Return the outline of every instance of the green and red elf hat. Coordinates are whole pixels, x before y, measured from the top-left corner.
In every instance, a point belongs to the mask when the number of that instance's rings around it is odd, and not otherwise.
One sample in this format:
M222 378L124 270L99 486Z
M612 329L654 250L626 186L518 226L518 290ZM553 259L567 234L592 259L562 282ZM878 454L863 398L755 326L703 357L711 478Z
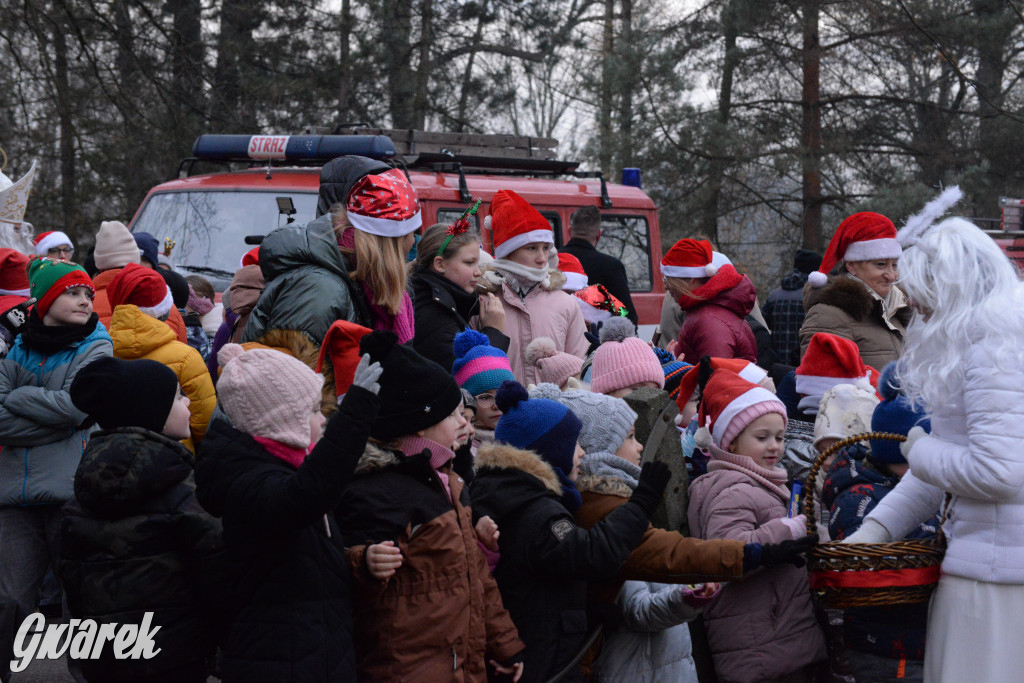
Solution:
M65 261L46 258L32 258L28 267L28 275L30 286L31 296L37 299L35 308L39 317L43 317L56 299L67 290L76 287L86 287L94 294L95 290L92 280L81 266Z

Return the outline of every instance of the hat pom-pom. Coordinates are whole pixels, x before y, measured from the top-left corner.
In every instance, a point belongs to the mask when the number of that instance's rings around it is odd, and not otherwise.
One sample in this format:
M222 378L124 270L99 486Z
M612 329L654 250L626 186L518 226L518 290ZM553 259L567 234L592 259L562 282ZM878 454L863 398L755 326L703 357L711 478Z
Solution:
M483 223L484 227L485 230L489 230L491 229L491 225L492 219L490 215L487 215L484 219Z
M387 331L374 331L364 336L360 341L360 354L369 354L372 361L378 362L388 355L392 348L398 344L398 338L393 332Z
M617 342L621 342L628 338L636 336L634 324L627 318L619 317L614 317L604 322L600 330L599 337L601 344L611 341Z
M828 276L820 271L816 271L809 274L808 281L812 287L823 287L828 281Z
M712 277L718 273L718 267L713 264L709 264L704 267L705 272L708 277Z
M245 349L241 345L234 343L230 343L225 345L219 350L217 358L219 363L222 368L225 367L228 363L244 353Z
M500 386L495 395L495 404L502 413L506 413L523 401L529 400L529 395L525 387L517 382L509 380L505 380Z
M682 426L683 420L683 414L680 412L675 415L674 420L674 424L678 427Z
M882 371L878 383L878 393L883 400L892 400L898 398L900 394L900 389L896 372L897 363L894 361L886 365Z
M478 346L490 346L489 337L478 331L470 329L465 330L454 337L453 349L457 358L463 357L472 349Z
M562 398L562 393L559 387L552 383L543 382L538 384L529 390L529 399L543 398L558 401Z
M713 444L712 434L707 426L703 426L698 429L694 435L694 442L695 446L703 450L708 450Z
M531 342L527 347L525 353L525 359L528 364L535 367L540 360L554 356L558 353L555 343L550 337L538 337Z

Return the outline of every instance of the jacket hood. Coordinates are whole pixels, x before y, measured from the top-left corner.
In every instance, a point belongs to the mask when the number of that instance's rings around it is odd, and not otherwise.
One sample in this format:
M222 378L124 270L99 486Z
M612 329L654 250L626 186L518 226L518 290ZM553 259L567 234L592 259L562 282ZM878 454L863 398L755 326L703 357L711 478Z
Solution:
M232 311L241 316L249 314L255 306L266 285L260 265L254 264L243 267L237 271L228 288L228 298Z
M168 324L143 313L137 306L128 304L116 307L111 318L110 334L113 344L114 356L128 360L139 358L148 354L155 349L177 340L177 336Z
M396 453L372 442L367 442L364 452L357 463L356 467L354 471L355 476L362 476L397 466L401 463L400 456Z
M367 175L381 173L391 170L391 166L379 161L359 156L349 155L336 158L324 165L321 171L317 214L318 218L330 212L332 205L346 202L353 187L361 178Z
M293 269L305 266L314 266L328 270L344 280L348 280L348 266L338 247L329 214L310 222L307 226L284 226L273 231L265 238L260 247L260 266L265 282L269 283L279 276Z
M93 432L75 477L75 496L82 508L98 517L115 518L130 514L187 478L193 471L193 455L181 443L151 431L134 427Z
M756 290L749 277L743 275L739 283L733 287L719 292L707 300L706 302L726 308L742 318L748 315L754 307L756 296Z
M799 290L807 283L808 277L808 273L803 273L795 269L794 271L782 278L781 285L782 289L790 291Z
M683 295L678 302L683 310L691 310L710 304L718 305L729 310L742 319L753 309L756 298L756 291L748 276L739 274L732 265L725 265L712 277L705 283L693 291L691 295Z
M494 267L492 263L483 269L483 274L478 284L478 288L485 293L492 293L496 295L500 295L504 278ZM566 276L560 271L556 269L550 271L547 285L539 285L545 291L560 291L566 281Z
M633 494L633 489L624 480L608 475L581 475L577 480L576 485L581 494L589 492L597 494L614 496L628 499Z
M812 306L820 303L837 307L855 320L864 320L873 315L880 303L872 295L867 286L858 280L844 275L830 276L828 283L819 289L805 283L803 294L804 308L809 311ZM895 285L892 290L893 317L897 317L906 325L909 321L913 310L907 305L906 295Z

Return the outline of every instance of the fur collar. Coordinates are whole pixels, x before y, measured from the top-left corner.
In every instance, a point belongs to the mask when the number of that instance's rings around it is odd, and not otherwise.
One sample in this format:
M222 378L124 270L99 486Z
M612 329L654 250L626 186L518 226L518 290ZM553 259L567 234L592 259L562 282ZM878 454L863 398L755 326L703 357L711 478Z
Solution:
M484 293L490 293L500 296L503 285L503 279L501 275L491 264L484 268L483 274L478 284L478 288ZM546 287L542 285L537 286L545 291L560 291L567 280L565 276L560 270L551 270L549 276L549 283Z
M505 469L516 469L533 476L542 482L546 488L560 498L564 492L560 482L552 467L533 452L516 448L506 444L492 443L481 447L476 459L475 464L478 473L484 468Z
M266 332L256 341L266 346L283 350L315 371L318 360L319 350L310 340L307 335L299 331L293 330L274 329ZM321 411L325 416L329 416L337 410L337 401L332 364L326 361L320 373L324 376L324 383L321 393Z
M367 442L365 449L356 466L354 473L357 476L363 476L399 465L401 461L399 455L392 451L371 442Z
M630 498L633 492L630 486L620 479L606 475L581 475L576 483L578 489L581 493L588 492L625 498Z
M805 283L803 292L804 308L809 311L814 305L821 303L838 308L855 320L862 321L880 313L883 304L868 291L867 286L852 277L841 276L830 276L828 283L819 289ZM893 300L895 307L891 317L898 318L905 326L908 322L913 310L907 305L905 295L898 287L894 287L895 294Z

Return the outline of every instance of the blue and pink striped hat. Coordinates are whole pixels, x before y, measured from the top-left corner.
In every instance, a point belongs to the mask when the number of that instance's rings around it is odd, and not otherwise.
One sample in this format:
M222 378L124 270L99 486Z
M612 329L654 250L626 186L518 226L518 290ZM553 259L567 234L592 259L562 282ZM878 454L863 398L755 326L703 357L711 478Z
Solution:
M515 381L507 355L499 349L491 346L487 336L470 328L455 336L454 343L455 361L453 365L453 375L459 386L476 396L489 391L494 391L505 381Z

